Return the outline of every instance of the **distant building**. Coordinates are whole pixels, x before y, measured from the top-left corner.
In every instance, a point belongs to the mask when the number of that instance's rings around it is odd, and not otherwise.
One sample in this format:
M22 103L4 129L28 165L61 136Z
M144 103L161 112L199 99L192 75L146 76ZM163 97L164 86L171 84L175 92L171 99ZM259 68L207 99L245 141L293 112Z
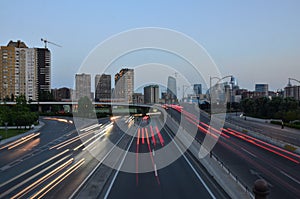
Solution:
M159 103L159 86L157 85L151 85L144 87L144 103L147 104L152 104Z
M132 69L124 68L126 69L121 69L119 73L115 74L115 83L114 96L115 100L120 101L122 101L128 103L133 103L133 99L132 98L134 91L134 70Z
M31 100L30 99L34 101L38 100L38 70L37 63L38 63L36 58L37 56L37 50L33 48L28 48L30 49L26 49L26 66L25 81L27 85L26 86L25 95L27 100Z
M83 97L87 96L90 100L92 98L91 93L91 76L90 74L86 74L82 73L84 74L76 74L75 77L75 86L76 98L74 99L78 100Z
M284 95L285 99L287 97L295 98L293 99L300 101L300 86L295 86L297 85L291 86L293 85L289 85L285 87L284 90Z
M111 100L111 75L103 74L101 75L96 75L95 78L95 101L106 102L110 102Z
M165 103L176 103L177 101L177 92L176 79L174 77L170 76L168 77L167 90L167 96L168 94L167 100L169 100Z
M46 48L36 48L37 52L37 61L38 71L37 69L38 75L38 89L39 93L44 92L51 92L51 55L50 51Z
M267 96L265 92L250 91L246 91L248 92L243 92L242 95L242 99L250 98L251 99L255 99L263 97L268 97L268 93Z
M249 92L248 91L247 89L237 89L235 93L235 95L241 95L245 92Z
M262 93L264 93L264 96L268 96L268 84L255 84L255 92Z
M133 104L144 104L144 95L141 93L134 93L133 96Z
M1 46L0 49L0 99L16 97L21 95L25 95L26 99L36 101L41 98L40 94L51 91L51 54L48 48L28 48L24 42L19 40L15 42L11 40L7 46Z
M51 92L55 101L69 101L71 98L71 92L70 88L62 87L64 88L52 89Z

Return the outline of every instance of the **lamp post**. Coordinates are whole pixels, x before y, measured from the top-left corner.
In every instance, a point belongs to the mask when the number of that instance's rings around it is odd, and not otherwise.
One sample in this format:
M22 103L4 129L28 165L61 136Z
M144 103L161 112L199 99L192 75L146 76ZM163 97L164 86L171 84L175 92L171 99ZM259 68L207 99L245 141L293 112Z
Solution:
M183 93L182 102L184 102L185 91L192 85L182 85L183 87Z
M232 79L233 75L228 75L221 78L217 77L211 77L210 75L210 89L208 90L210 90L209 94L210 98L210 111L211 109L212 102L211 95L212 81L214 79L218 79L218 82L217 80L216 85L222 80L226 78L231 77ZM231 103L231 93L230 95L230 105Z

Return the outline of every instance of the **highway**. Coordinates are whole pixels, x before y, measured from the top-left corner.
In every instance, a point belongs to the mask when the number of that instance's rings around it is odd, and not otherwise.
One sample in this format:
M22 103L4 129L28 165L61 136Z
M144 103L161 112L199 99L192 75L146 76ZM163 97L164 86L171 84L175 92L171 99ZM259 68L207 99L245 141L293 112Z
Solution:
M214 181L196 164L192 157L191 157L186 153L170 165L157 171L156 166L162 163L161 158L167 158L165 157L157 157L155 151L171 142L172 139L171 134L167 129L162 127L157 120L153 121L146 127L137 129L139 135L133 139L132 143L128 149L130 152L138 151L135 161L134 159L125 157L124 162L119 163L121 166L128 165L136 165L137 173L116 172L107 189L102 196L105 198L162 198L223 198L227 197L220 187L218 187ZM153 167L153 171L145 173L138 173L142 166L147 167ZM174 145L170 150L174 153L169 155L175 156L175 153L181 150L179 146ZM149 158L140 159L138 154L149 154ZM148 133L155 136L148 135Z
M171 131L160 119L154 116L149 119L138 119L131 117L118 117L113 120L107 118L101 119L95 124L84 125L77 131L72 118L64 118L46 117L41 120L46 124L39 132L33 133L15 141L0 146L0 198L141 198L230 198L191 153L183 151L182 143L173 139L176 133ZM210 118L205 114L201 113L200 118L194 115L193 106L188 104L183 107L177 106L171 106L166 109L171 118L167 119L175 124L181 122L182 127L188 132L192 132L196 128L195 142L202 143L206 135L214 139L219 137L218 141L212 150L212 154L221 162L251 191L255 179L263 178L267 181L270 189L270 198L300 198L300 175L299 170L300 156L247 135L225 124L222 129L215 129L209 126ZM177 154L183 154L171 164L164 165L165 160ZM166 146L170 146L169 154L158 153ZM169 145L172 141L175 145ZM126 172L129 168L130 172Z
M239 117L240 112L237 117L235 113L230 113L232 114L227 114L227 121L235 125L251 130L255 132L258 132L271 138L277 140L283 141L293 145L300 146L300 130L287 127L283 129L281 129L281 125L278 125L267 123L260 121L258 122L248 117L247 116L245 121L243 117Z
M218 129L212 130L211 136L219 135L220 137L212 152L216 156L242 181L251 189L255 180L261 178L265 179L268 182L270 190L270 198L300 198L300 192L299 188L300 184L300 164L300 156L291 152L285 150L261 141L246 135L245 133L229 128L225 123L223 129ZM182 109L178 107L169 108L168 113L172 115L174 119L178 122L185 120L189 121L189 125L185 125L185 128L189 129L191 125L196 125L199 129L196 138L201 144L206 134L210 135L207 131L210 119L204 114L200 114L200 121L192 118L189 113L193 105L187 105Z
M186 153L173 163L162 169L155 169L154 165L161 163L156 158L155 151L163 147L162 145L171 141L172 132L162 127L156 119L151 120L150 124L138 125L142 122L136 124L127 118L118 118L118 125L107 118L99 120L99 124L91 124L79 129L79 135L75 128L72 118L59 118L51 117L42 119L45 125L40 131L10 143L0 146L0 198L81 198L81 194L88 194L90 198L135 198L141 196L145 198L169 198L228 198L227 194L205 172L190 155ZM129 173L110 168L103 163L107 162L119 168L130 165L135 172ZM137 156L146 153L148 158L133 160L127 156L128 151L136 152L138 148ZM143 165L153 167L153 171L145 173L139 173ZM159 131L154 134L153 139L149 140L151 129L156 131L156 126ZM120 153L116 150L119 146L124 152ZM180 147L174 147L173 150L180 150ZM108 143L114 143L113 147ZM87 189L90 185L93 189Z

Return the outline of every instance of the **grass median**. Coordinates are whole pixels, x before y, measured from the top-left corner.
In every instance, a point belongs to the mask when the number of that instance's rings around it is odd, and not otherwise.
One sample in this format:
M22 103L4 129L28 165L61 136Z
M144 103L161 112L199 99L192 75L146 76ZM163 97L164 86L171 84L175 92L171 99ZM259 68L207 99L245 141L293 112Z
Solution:
M7 133L5 129L0 129L0 135L2 138L3 139L4 139L18 135L24 133L28 131L28 129L7 129Z

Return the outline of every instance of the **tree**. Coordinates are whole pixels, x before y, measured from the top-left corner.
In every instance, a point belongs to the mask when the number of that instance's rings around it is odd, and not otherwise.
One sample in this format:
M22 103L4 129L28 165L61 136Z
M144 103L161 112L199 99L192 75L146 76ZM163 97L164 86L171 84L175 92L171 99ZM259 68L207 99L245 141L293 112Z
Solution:
M86 96L81 98L80 98L78 102L78 110L76 114L74 115L77 116L81 117L85 117L89 118L93 116L94 111L94 107L91 100Z

